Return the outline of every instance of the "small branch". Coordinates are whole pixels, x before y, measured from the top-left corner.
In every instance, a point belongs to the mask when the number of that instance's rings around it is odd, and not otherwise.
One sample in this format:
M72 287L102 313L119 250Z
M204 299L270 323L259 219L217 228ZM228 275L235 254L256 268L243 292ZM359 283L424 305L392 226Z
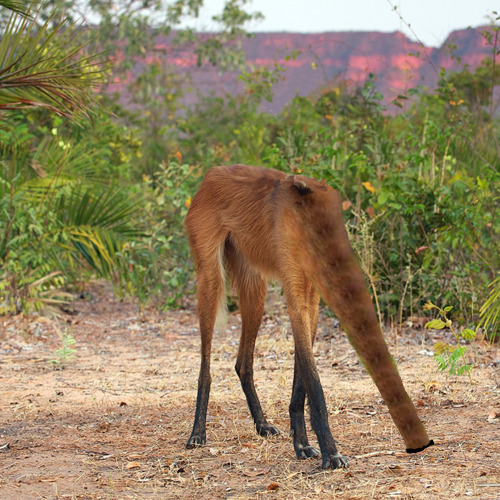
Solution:
M395 451L391 450L380 450L382 451L377 451L364 454L360 455L355 455L354 458L356 459L367 458L376 456L387 455L395 455Z
M398 9L398 6L394 5L394 4L391 0L387 0L387 1L392 9L396 14L399 18L401 22L405 25L415 38L418 43L420 44L423 49L427 49L425 45L418 36L415 32L411 26L402 15ZM427 61L430 65L434 72L439 76L439 72L435 65L430 58L426 50L424 50L424 56Z

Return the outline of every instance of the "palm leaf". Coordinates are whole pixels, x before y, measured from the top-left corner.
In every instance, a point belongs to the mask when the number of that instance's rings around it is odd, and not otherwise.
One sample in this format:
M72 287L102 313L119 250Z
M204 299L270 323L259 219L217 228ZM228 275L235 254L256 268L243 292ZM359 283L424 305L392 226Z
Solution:
M69 195L64 194L60 197L55 210L59 215L61 224L65 226L89 226L112 230L126 238L139 237L145 233L141 230L132 226L139 204L138 200L132 199L118 188L109 187L99 192L95 187L74 189Z
M102 171L102 160L100 152L96 150L89 150L88 145L84 141L73 143L68 143L61 147L61 138L53 137L50 139L42 142L31 158L30 167L35 170L37 166L41 167L47 175L53 175L59 172L65 176L83 179L88 182L104 181L105 174Z
M84 263L104 277L114 278L121 274L124 268L123 263L123 250L126 244L133 238L142 236L144 232L134 224L139 201L131 199L117 188L109 188L97 193L95 188L82 188L73 189L70 193L64 193L58 198L54 211L59 219L60 229L52 236L59 247L63 248L71 259L80 264Z
M12 11L20 15L27 17L31 17L30 10L32 6L37 4L40 2L36 0L27 0L23 1L15 0L0 0L0 7L2 7Z
M93 183L104 182L103 173L99 169L102 161L99 157L99 152L94 150L89 151L87 145L82 142L61 147L60 140L56 137L42 140L32 155L21 167L23 171L22 186L23 196L32 201L41 202L47 197L51 189L57 190L68 185L77 186L83 183L88 184Z
M481 308L480 313L481 319L478 325L478 328L482 326L486 329L490 329L492 334L491 339L493 340L497 334L500 311L500 277L498 277L489 285L491 289L490 295Z
M103 161L98 150L90 149L84 141L61 145L61 139L53 136L42 139L33 151L32 135L21 130L14 138L0 129L0 155L8 158L8 162L0 163L0 178L7 179L12 178L14 184L13 188L16 195L24 203L28 202L37 205L43 210L51 200L56 198L64 190L68 192L73 188L77 188L83 185L101 185L107 182L102 166ZM0 182L0 198L7 195L10 189L8 182Z
M114 270L119 268L118 263L116 261L117 255L124 242L111 231L102 228L98 228L87 226L77 226L75 227L65 227L64 232L73 248L70 248L65 245L72 254L74 258L82 257L92 269L98 272L101 276L108 277L112 277Z
M84 58L77 57L87 44L81 42L84 32L73 25L67 26L64 20L53 29L50 28L53 18L49 18L40 28L34 21L12 13L0 43L0 109L15 109L35 106L43 107L69 118L88 118L95 103L93 88L102 81L102 70L98 62L100 54Z

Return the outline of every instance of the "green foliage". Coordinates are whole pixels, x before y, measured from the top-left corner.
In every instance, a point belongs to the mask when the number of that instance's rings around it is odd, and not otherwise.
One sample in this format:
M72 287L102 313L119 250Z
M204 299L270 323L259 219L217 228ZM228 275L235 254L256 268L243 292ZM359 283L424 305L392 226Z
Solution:
M248 36L243 27L249 22L261 19L262 15L259 13L250 13L243 9L250 0L226 0L221 14L213 16L212 20L219 25L218 34L207 37L202 43L198 43L195 52L198 58L198 65L201 66L205 61L219 68L223 71L244 68L246 63L244 53L242 49L241 40L242 36Z
M97 169L100 163L89 144L74 145L53 127L51 137L40 140L23 121L23 115L17 115L0 133L2 160L0 164L0 275L3 312L15 312L45 309L48 304L62 303L68 299L63 289L67 284L83 277L90 272L118 281L123 278L119 265L123 258L122 249L127 241L142 235L136 216L138 202L117 185L103 183L102 175Z
M7 9L15 13L26 17L30 17L30 10L31 4L36 2L25 1L13 0L0 0L0 7Z
M68 362L76 358L75 353L76 355L77 350L72 347L76 342L70 331L66 329L62 336L62 340L63 344L61 348L57 349L54 353L55 358L49 361L55 367L61 370L65 368Z
M245 93L249 102L255 106L261 103L263 99L269 102L273 101L273 86L280 81L286 69L276 61L272 68L265 66L251 66L238 77L245 85ZM299 54L295 51L284 57L285 61L295 60Z
M472 383L471 371L474 365L468 363L466 358L467 350L466 346L460 345L461 341L470 341L475 339L476 335L475 331L467 328L457 332L453 326L452 322L447 315L454 307L448 306L443 309L429 302L424 307L424 311L436 309L441 318L437 318L426 323L425 328L441 330L445 328L449 329L455 338L456 346L446 342L439 342L435 344L434 349L435 353L434 358L440 371L447 371L453 375L462 375L467 373Z
M186 286L191 266L182 224L196 179L192 174L195 169L180 161L164 162L179 148L176 142L177 120L185 80L179 80L155 59L133 83L131 89L141 112L130 113L104 94L100 96L90 92L91 88L103 75L102 69L94 66L96 57L83 53L85 45L122 52L126 59L111 57L115 77L135 64L135 59L153 48L156 34L167 33L185 14L197 16L201 1L145 2L126 0L92 2L87 6L101 21L91 41L84 30L73 28L80 5L71 0L42 3L36 17L44 22L35 25L23 3L5 2L0 4L16 11L6 23L0 47L0 108L16 111L0 130L0 314L36 311L47 313L68 300L67 287L80 287L95 275L113 280L118 290L136 294L142 302L162 295L167 306L178 306ZM245 23L259 16L242 10L247 0L228 0L217 20L222 32L201 39L188 30L178 33L177 43L193 44L201 62L207 60L222 67L234 67L242 64L240 38ZM115 113L115 117L95 115L92 129L75 128L68 120L89 117L94 102L105 102ZM51 117L46 110L57 113L65 119Z
M273 99L274 85L284 76L285 68L277 62L267 68L246 66L241 47L245 24L259 16L246 11L247 0L228 0L216 20L221 32L201 37L187 27L169 38L177 49L190 47L200 64L216 64L220 71L239 68L244 89L240 95L203 97L190 106L186 97L191 90L189 72L176 76L161 57L144 57L156 51L154 38L198 16L203 0L148 1L124 0L95 0L86 7L99 24L90 37L82 30L74 30L79 4L72 0L58 0L42 5L39 28L31 27L29 19L18 17L0 43L0 106L14 110L0 128L0 314L28 311L51 311L68 300L67 288L80 287L97 275L113 280L118 291L137 296L141 305L151 300L168 307L179 307L192 282L192 267L182 221L203 174L214 164L250 163L325 179L343 193L345 218L352 241L376 301L380 320L395 319L399 321L422 310L429 296L436 303L453 303L456 309L444 312L458 325L487 328L492 339L498 329L498 242L499 128L493 96L499 75L495 57L488 58L475 71L442 72L437 90L412 89L394 101L399 113L385 108L373 74L359 88L339 80L310 97L296 96L276 117L262 111L262 103ZM98 52L107 49L114 78L122 78L133 69L135 76L120 97L104 85L99 92L88 93L95 80L107 74L83 50ZM444 368L459 371L464 355L460 347L438 353ZM19 81L33 84L29 98L4 86L22 77ZM77 127L71 119L92 115L92 127ZM486 39L497 56L498 30ZM42 104L45 109L19 109L22 99L29 104ZM28 61L38 58L34 68L45 76L38 80ZM95 103L114 112L110 115L92 107ZM46 89L54 89L52 96L44 101ZM296 52L284 58L301 57ZM46 112L55 109L61 117ZM15 62L16 74L9 68Z
M191 200L192 184L197 181L198 176L195 169L186 164L181 163L182 156L179 152L175 161L160 164L159 169L151 178L145 175L143 179L143 216L148 225L148 233L143 237L130 242L124 251L127 258L123 284L127 292L136 295L142 304L149 300L159 300L165 307L178 307L182 305L182 299L189 285L189 278L191 274L191 267L188 244L183 227L183 222Z

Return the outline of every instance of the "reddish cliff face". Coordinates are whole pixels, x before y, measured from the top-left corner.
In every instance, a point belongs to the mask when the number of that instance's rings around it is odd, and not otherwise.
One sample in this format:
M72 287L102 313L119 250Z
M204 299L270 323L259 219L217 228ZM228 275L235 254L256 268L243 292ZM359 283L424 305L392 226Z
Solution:
M375 75L378 88L387 103L410 88L422 85L432 88L437 84L439 69L460 70L465 63L472 69L478 66L484 58L491 55L491 47L481 33L486 27L453 32L440 48L423 47L399 32L390 33L370 32L342 32L311 34L281 33L260 33L242 42L249 65L274 67L276 62L286 69L281 80L274 87L274 99L272 103L264 103L263 107L267 112L276 113L297 94L304 96L319 92L323 89L334 86L341 80L351 85L361 85L371 72ZM236 74L219 74L216 69L208 65L198 68L195 54L187 50L178 50L169 38L158 38L156 54L147 56L146 63L160 58L163 64L170 66L180 75L189 72L196 92L202 95L214 95L234 94L242 91L243 87ZM144 62L138 62L132 73L137 74L143 66ZM293 50L298 52L296 59L286 58ZM194 93L188 100L195 100Z
M283 81L275 86L276 96L274 102L268 106L269 111L276 112L298 92L301 96L316 93L321 89L333 86L340 80L346 81L351 85L362 85L371 72L376 76L378 89L387 99L391 99L420 82L420 70L426 64L425 55L431 55L432 49L421 48L418 43L413 42L400 33L358 32L340 32L307 35L289 34L261 34L246 42L245 49L252 63L251 53L268 53L269 60L273 52L286 54L293 50L297 50L301 53L292 64L282 58L278 61L287 69ZM420 57L409 55L420 52ZM250 50L246 49L248 45L253 45Z

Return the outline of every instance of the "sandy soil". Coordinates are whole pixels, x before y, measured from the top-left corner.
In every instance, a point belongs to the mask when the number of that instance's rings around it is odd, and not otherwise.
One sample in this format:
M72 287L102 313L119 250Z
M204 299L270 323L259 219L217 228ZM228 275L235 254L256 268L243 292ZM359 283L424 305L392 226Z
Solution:
M460 498L500 499L500 387L498 348L477 342L471 349L476 365L472 385L466 377L450 377L436 371L431 352L438 335L410 327L398 335L389 330L386 337L408 391L436 444L421 454L409 455L378 393L334 320L322 315L316 346L317 361L326 395L332 429L342 453L351 460L348 470L321 471L319 460L297 460L288 434L288 404L293 372L293 344L289 324L278 303L269 303L256 349L256 384L269 421L284 431L280 437L265 439L256 435L234 368L240 325L239 316L231 315L227 333L214 338L212 390L208 417L207 446L189 451L183 447L190 433L195 404L199 358L199 341L194 308L161 314L146 310L141 316L133 304L117 300L96 289L93 300L75 302L78 314L55 320L22 316L0 319L0 499L66 498L87 499L184 498L337 498L354 499L379 498L425 499ZM65 330L75 337L76 358L68 360L63 369L51 363Z

